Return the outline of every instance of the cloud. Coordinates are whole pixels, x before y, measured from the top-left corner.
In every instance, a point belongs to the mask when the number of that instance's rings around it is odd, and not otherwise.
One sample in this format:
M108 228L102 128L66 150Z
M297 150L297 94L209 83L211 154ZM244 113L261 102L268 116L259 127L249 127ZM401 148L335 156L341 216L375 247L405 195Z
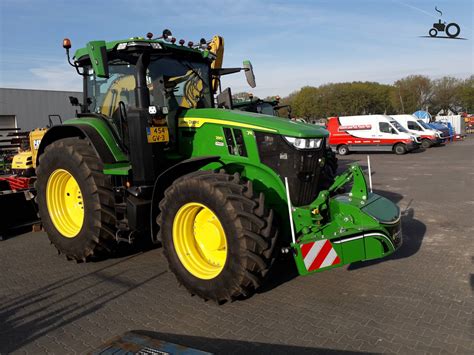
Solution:
M27 70L30 75L24 76L19 80L14 77L10 79L6 79L2 78L0 82L0 86L5 87L14 88L37 89L49 90L68 91L82 91L82 77L79 76L73 68L68 65L63 63L59 64L34 67Z

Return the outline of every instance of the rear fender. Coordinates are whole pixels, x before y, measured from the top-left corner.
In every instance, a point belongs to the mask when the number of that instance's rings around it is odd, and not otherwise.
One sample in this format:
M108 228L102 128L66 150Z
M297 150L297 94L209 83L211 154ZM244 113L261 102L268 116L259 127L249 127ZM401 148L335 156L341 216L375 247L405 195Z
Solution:
M91 143L98 156L99 156L104 164L114 163L119 161L123 161L126 159L126 155L122 152L115 152L110 148L104 135L108 135L111 140L114 140L112 133L107 131L99 132L94 126L83 124L63 124L65 125L54 126L47 131L41 141L36 158L36 164L38 164L40 157L44 152L45 148L50 144L60 139L74 137L87 138Z

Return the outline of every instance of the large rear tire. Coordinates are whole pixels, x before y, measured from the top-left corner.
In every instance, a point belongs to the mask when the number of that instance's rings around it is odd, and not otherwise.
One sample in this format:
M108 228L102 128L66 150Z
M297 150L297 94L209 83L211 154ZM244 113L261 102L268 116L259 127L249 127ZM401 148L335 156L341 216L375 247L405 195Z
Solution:
M115 244L115 232L114 199L110 177L102 174L103 164L88 140L77 138L66 138L54 142L48 146L40 157L37 169L37 179L36 183L38 207L43 226L50 240L60 253L65 254L67 258L79 261L86 261L92 257L105 256Z
M255 196L251 182L243 182L238 174L231 175L221 172L199 171L184 176L177 180L166 190L164 199L160 203L161 212L157 219L165 254L172 272L176 275L178 282L186 287L191 294L195 294L206 300L210 299L219 303L250 295L261 286L276 256L277 229L275 227L273 210L267 210L263 193Z

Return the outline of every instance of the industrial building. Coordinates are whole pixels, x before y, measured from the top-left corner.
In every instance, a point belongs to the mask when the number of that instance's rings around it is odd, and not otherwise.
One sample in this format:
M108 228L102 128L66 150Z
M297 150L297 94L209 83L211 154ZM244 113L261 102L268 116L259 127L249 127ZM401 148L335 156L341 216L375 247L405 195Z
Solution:
M69 99L70 95L82 100L82 92L42 90L27 89L5 88L0 88L0 128L20 128L23 130L30 130L39 127L45 127L48 123L48 116L53 114L61 116L63 120L74 116L77 108L71 105Z

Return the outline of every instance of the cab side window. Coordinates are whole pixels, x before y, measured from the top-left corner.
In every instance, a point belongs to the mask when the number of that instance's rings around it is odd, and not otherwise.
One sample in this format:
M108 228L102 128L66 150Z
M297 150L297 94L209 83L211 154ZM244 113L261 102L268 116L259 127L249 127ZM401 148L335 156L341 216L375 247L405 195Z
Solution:
M386 122L379 122L379 129L381 133L392 133L390 125Z
M413 130L420 130L420 127L413 121L409 121L407 122L408 128L408 129Z

